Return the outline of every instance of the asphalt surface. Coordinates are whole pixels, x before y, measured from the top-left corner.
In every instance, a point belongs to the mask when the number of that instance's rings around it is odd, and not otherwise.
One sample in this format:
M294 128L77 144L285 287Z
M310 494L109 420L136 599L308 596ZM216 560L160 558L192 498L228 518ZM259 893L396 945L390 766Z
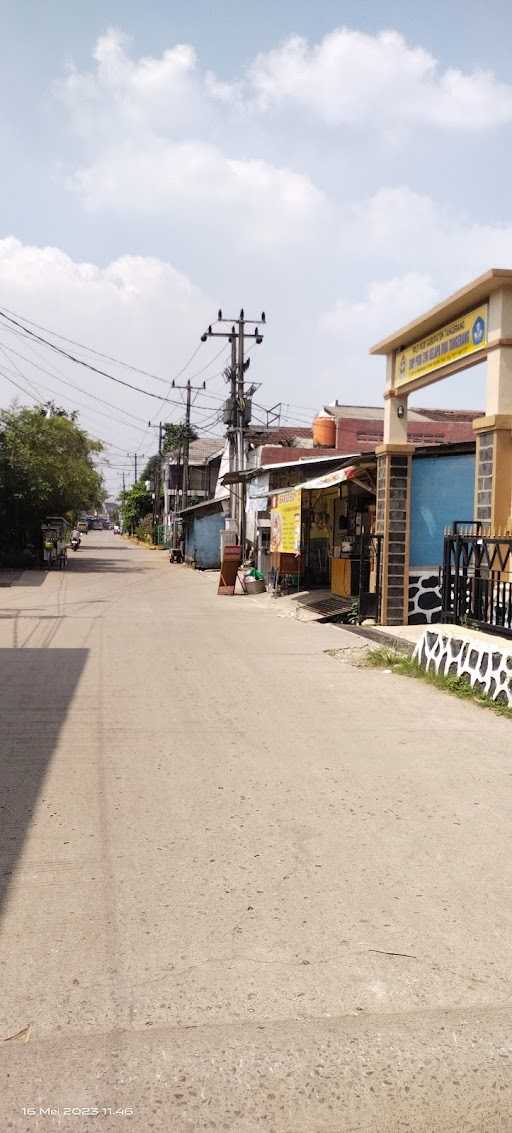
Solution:
M0 1130L81 1129L309 1133L512 1130L511 891L512 766L510 722L411 680L354 665L362 642L346 631L280 615L278 600L217 597L212 576L168 564L164 553L140 549L108 533L90 533L64 573L24 575L0 595L0 703L2 730L0 765Z

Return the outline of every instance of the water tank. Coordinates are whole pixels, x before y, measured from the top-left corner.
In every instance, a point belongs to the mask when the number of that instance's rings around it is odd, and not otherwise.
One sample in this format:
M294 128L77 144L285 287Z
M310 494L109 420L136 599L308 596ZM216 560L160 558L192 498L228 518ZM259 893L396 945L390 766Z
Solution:
M334 417L324 411L319 414L315 419L313 423L313 437L314 445L318 446L334 448L336 441L336 421Z

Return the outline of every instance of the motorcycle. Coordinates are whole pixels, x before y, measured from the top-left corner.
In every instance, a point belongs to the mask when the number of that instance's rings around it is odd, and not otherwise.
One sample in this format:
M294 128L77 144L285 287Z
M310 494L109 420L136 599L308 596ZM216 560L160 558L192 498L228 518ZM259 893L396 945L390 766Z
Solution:
M76 552L79 548L81 543L81 538L77 535L76 535L71 538L70 543L71 549Z

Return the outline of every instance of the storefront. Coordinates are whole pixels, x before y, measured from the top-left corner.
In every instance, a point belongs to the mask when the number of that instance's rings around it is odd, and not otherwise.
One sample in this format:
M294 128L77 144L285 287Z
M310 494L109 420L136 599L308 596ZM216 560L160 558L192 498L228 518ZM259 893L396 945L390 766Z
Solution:
M368 590L369 579L361 579L361 569L369 573L366 550L361 555L361 547L366 545L365 538L373 533L375 521L375 491L374 462L371 458L360 465L353 465L305 483L302 487L302 540L304 560L304 582L307 587L327 587L338 596L348 598L359 595L362 581Z
M305 482L292 489L273 494L271 502L271 583L310 589L330 589L333 594L349 599L370 588L371 558L367 553L368 537L373 534L375 521L375 459L371 455L360 462Z

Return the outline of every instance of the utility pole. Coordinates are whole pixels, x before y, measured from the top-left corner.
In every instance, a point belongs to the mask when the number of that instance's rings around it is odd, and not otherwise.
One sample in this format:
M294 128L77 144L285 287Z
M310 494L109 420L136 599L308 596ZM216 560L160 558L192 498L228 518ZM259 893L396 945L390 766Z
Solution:
M243 307L237 320L224 319L221 310L218 311L217 323L222 324L231 323L231 330L213 331L211 324L201 337L202 342L211 337L223 337L228 339L231 345L231 365L228 375L230 382L230 398L225 407L225 422L228 426L228 434L230 450L230 471L236 470L242 472L245 466L245 432L251 417L251 405L245 390L245 373L249 365L250 359L245 360L245 339L254 339L256 345L263 343L263 336L260 332L259 323L266 324L265 312L262 312L260 320L246 319ZM243 557L245 553L245 482L242 478L237 490L233 484L231 498L231 517L235 522ZM255 327L253 331L246 330L247 326Z
M159 421L158 459L155 463L153 471L153 540L155 543L155 532L160 517L159 512L161 477L161 468L162 442L164 427ZM148 424L151 425L150 421Z
M172 388L186 390L185 434L183 444L182 479L182 491L181 510L183 510L188 506L189 486L189 454L191 427L190 428L191 410L191 396L193 391L202 392L206 387L206 381L199 386L192 386L189 378L185 385L180 386L176 384L173 379Z
M189 379L186 384L186 424L183 455L183 475L182 498L182 508L184 509L188 506L189 484L189 457L190 435L191 396L191 384Z
M242 472L245 468L245 455L244 424L246 417L244 391L244 379L245 375L244 366L244 312L242 308L238 322L238 355L236 401L236 414L235 421L237 448L237 467ZM245 481L241 480L238 489L239 513L238 520L239 542L241 549L242 561L245 557L246 503L246 494Z
M138 476L137 475L137 459L138 455L135 451L134 453L127 453L128 457L133 457L134 465L134 482L133 480L134 486L137 481Z
M230 384L231 424L233 426L236 412L237 388L237 342L235 326L233 324L230 337L231 351ZM239 530L240 498L236 484L230 484L230 514L235 523L237 531ZM233 472L238 465L237 452L237 436L234 426L228 430L229 458L229 471Z

